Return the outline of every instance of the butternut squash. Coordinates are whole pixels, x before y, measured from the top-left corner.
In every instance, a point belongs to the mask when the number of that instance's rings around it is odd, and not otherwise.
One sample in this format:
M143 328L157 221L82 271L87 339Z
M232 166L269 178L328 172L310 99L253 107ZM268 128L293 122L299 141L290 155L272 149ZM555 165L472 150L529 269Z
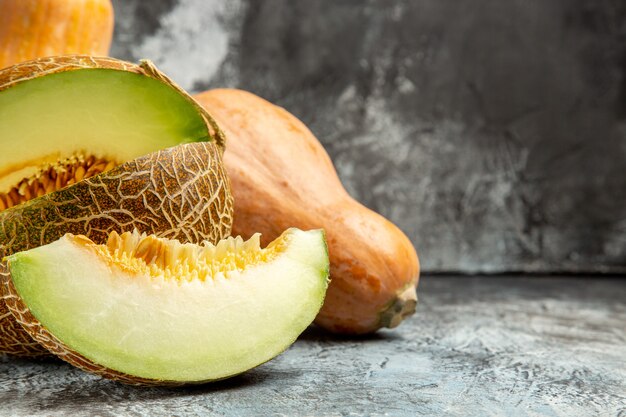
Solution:
M415 310L419 267L418 257L409 239L392 223L352 199L344 189L328 155L318 141L302 122L286 111L252 94L240 90L218 89L199 94L194 97L216 118L225 131L228 140L224 157L227 172L230 176L235 203L233 234L248 238L256 232L261 232L263 243L267 244L279 236L289 226L304 229L325 228L329 250L331 282L324 305L316 320L317 324L333 332L353 334L370 333L382 327L394 327Z
M112 37L114 16L111 0L0 0L0 68L11 66L17 63L41 57L57 55L80 54L99 56L108 55Z

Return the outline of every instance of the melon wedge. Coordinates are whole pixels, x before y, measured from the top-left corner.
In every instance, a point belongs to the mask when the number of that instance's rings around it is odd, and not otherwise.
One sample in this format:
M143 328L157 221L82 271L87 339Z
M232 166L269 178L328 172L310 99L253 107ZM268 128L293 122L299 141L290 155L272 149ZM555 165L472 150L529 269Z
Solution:
M10 277L3 280L5 301L16 318L37 341L70 363L103 376L131 383L158 384L199 383L233 376L265 362L284 351L313 320L321 307L328 283L328 257L323 230L305 231L290 228L265 249L260 249L258 234L245 242L240 238L228 238L215 245L206 242L202 245L182 244L177 241L136 233L112 234L106 244L98 245L83 236L67 235L53 243L7 257Z

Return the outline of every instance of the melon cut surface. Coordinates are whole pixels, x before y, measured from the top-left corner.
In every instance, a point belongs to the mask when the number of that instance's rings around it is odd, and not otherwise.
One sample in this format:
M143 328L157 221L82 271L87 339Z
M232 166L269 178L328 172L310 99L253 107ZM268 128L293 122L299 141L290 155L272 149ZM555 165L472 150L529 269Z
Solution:
M7 304L18 320L36 340L64 359L89 371L128 382L164 381L178 383L211 381L235 375L269 360L287 348L313 320L321 307L328 283L328 257L323 231L319 230L305 232L290 228L265 249L260 249L258 234L245 243L241 238L227 238L214 246L208 243L196 245L134 233L112 234L106 244L96 245L87 238L68 234L56 242L10 256L8 262L11 278L4 282Z
M151 152L187 142L211 140L207 124L198 108L190 98L162 80L145 74L138 66L126 67L119 61L101 58L90 67L75 67L59 72L35 71L39 67L22 64L24 70L12 76L9 69L0 72L0 191L33 174L44 164L75 155L93 156L121 163ZM85 58L59 58L59 64L46 64L54 70L64 69L66 59L73 65ZM30 67L34 73L27 72Z

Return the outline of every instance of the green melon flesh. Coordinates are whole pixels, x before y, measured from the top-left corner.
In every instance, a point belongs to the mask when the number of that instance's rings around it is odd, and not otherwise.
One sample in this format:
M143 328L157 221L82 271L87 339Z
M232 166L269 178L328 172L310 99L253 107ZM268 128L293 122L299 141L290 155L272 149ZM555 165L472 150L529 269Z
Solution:
M32 167L38 167L42 159L49 161L61 157L66 157L78 151L84 151L120 162L128 161L145 154L186 142L208 140L209 136L208 128L198 110L191 101L171 87L156 79L125 71L109 69L80 69L47 75L25 81L0 92L0 178L0 189L32 174Z
M51 244L7 257L14 286L19 296L37 320L67 347L95 363L132 376L165 381L196 382L220 379L240 373L269 360L286 349L313 320L321 307L328 282L328 256L323 232L289 229L284 236L286 244L281 252L270 261L206 281L194 280L188 282L131 275L104 262L101 258L65 237Z

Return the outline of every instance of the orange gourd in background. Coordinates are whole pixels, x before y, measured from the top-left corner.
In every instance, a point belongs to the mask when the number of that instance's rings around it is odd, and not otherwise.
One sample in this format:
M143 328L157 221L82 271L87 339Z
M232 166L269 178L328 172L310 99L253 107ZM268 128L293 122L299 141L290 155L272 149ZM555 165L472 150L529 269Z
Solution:
M7 67L17 63L45 56L73 54L83 54L99 56L108 55L112 38L114 17L111 0L0 0L0 68Z
M415 310L419 265L415 250L407 237L392 223L352 199L344 189L324 148L302 122L286 111L252 94L240 90L218 89L193 96L215 117L226 133L227 141L224 160L231 182L235 203L233 235L242 235L245 239L260 231L264 245L271 242L285 229L292 226L304 229L325 228L329 248L331 281L324 305L315 322L328 330L340 333L359 334L372 332L382 327L394 327Z

